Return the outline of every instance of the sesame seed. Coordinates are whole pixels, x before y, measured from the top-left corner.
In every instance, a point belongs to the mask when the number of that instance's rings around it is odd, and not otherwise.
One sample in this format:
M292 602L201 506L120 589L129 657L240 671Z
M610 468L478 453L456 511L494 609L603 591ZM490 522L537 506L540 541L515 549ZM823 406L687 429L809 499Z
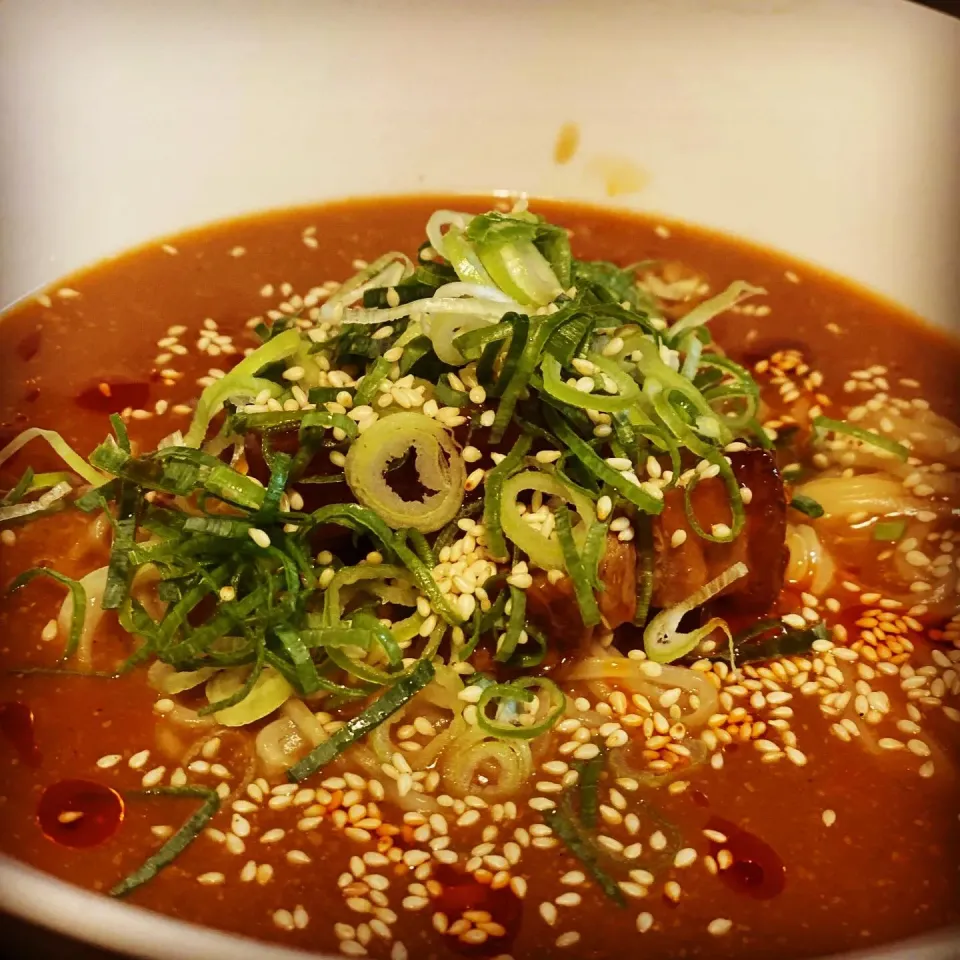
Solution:
M261 529L256 527L249 527L247 533L256 545L264 549L270 547L271 543L269 535Z
M732 921L725 918L716 918L709 923L707 929L710 934L714 936L722 936L728 933L732 928Z
M143 776L141 783L143 787L148 789L157 786L164 777L166 770L165 766L160 766L153 769Z
M674 862L674 866L678 868L683 868L691 866L697 859L698 855L696 850L692 848L683 848L675 855Z
M538 909L541 917L547 924L552 926L556 923L558 915L557 910L553 903L545 901L540 904Z

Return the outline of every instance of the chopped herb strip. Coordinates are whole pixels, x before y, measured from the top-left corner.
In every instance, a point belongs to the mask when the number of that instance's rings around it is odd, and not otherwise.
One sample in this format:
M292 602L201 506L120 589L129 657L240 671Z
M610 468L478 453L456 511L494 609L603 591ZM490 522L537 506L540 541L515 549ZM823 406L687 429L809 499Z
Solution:
M559 505L554 512L557 534L563 554L565 566L573 584L576 599L584 626L594 626L600 622L601 617L599 607L594 592L594 579L587 571L574 542L569 510L565 505Z
M264 663L264 645L260 642L257 646L256 659L243 683L235 692L220 700L201 707L198 711L198 716L206 716L218 713L236 705L240 703L248 697L262 674Z
M578 768L579 774L578 787L580 820L584 827L591 829L596 827L598 819L599 795L599 782L606 763L606 752L601 749L597 756L580 764Z
M335 732L329 739L320 744L287 772L290 782L302 782L327 765L357 741L402 708L433 680L435 672L432 662L421 659L411 672L399 678L377 700Z
M874 524L872 532L872 536L874 540L886 542L893 542L901 540L905 534L907 529L907 524L906 520L901 520L879 521Z
M7 673L18 676L45 675L60 677L69 677L107 679L117 679L120 674L101 671L86 671L54 667L32 667L10 668Z
M734 660L738 664L767 661L784 657L797 656L809 653L816 641L828 639L828 630L822 622L801 630L788 628L779 619L768 619L755 624L733 637ZM717 659L730 659L728 655L718 655Z
M531 740L549 731L563 713L566 703L566 697L555 682L546 677L523 677L508 683L497 683L487 686L483 691L477 703L477 726L487 734L503 739ZM540 688L542 701L544 691L549 695L552 705L548 711L542 715L540 720L531 724L516 724L500 718L501 708L506 705L515 709L517 705L532 702L534 698L530 687ZM499 703L496 718L491 718L485 710L493 700Z
M0 500L0 505L5 506L19 504L31 487L34 477L34 472L32 468L28 466L18 481L8 494Z
M35 567L25 571L15 578L7 590L8 594L24 586L37 577L46 576L68 587L72 598L73 606L69 635L61 662L69 660L76 652L82 636L86 613L87 599L86 591L81 582L52 569L44 567Z
M145 861L143 865L111 889L108 894L113 897L123 897L154 878L163 869L176 859L202 831L220 809L220 799L215 790L201 786L184 786L180 787L157 787L131 793L130 796L154 797L181 797L203 799L203 804L159 850Z
M635 524L637 559L636 575L637 585L636 593L637 599L633 624L639 627L645 626L649 615L654 586L654 572L655 560L652 524L649 518L641 516L636 517Z
M511 610L507 624L507 628L497 647L495 658L498 662L508 662L514 654L525 626L526 610L526 594L521 590L511 585L509 591Z
M790 507L814 519L823 517L825 512L823 506L817 501L807 496L800 494L795 494L790 503Z
M610 486L628 501L644 512L657 515L663 511L663 500L658 500L608 465L585 440L583 440L562 416L551 408L546 406L545 411L548 424L553 431L571 452L572 456L578 460L597 480Z
M554 834L568 849L572 855L582 863L590 875L608 898L621 908L626 908L626 901L623 893L615 881L599 866L598 855L591 842L582 835L575 824L568 801L559 808L543 812L543 818Z
M488 551L495 560L505 561L509 555L500 520L503 485L510 476L519 469L532 443L532 438L526 433L519 437L508 455L487 474L484 486L483 522L487 533Z
M106 583L101 603L102 610L117 609L124 601L128 595L134 570L130 557L130 552L135 542L141 498L140 490L134 485L128 482L122 482L118 498L118 514L113 526L113 534ZM126 439L126 434L121 435Z
M857 426L847 421L841 421L819 416L812 419L812 425L816 431L832 432L849 436L867 445L876 447L885 451L903 462L908 459L909 451L904 445L880 434Z

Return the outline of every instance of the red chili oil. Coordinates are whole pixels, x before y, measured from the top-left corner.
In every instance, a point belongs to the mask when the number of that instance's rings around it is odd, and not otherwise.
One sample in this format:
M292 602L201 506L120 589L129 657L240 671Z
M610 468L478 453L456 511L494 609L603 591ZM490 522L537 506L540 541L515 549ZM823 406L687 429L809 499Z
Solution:
M707 829L723 834L727 838L722 844L711 840L711 853L715 859L723 848L733 855L733 863L727 868L719 871L718 878L731 889L760 900L772 899L783 891L786 881L786 866L772 847L755 834L742 829L732 822L718 817L712 817L707 824Z
M82 780L62 780L46 788L39 802L37 810L37 822L44 835L53 842L72 848L87 848L99 845L111 837L118 829L123 819L125 810L123 800L117 791L94 782Z
M17 701L0 702L0 734L12 744L22 762L33 767L38 766L41 758L35 739L33 711L24 703Z
M119 412L128 407L134 409L143 408L147 403L150 393L150 386L148 382L142 381L123 380L118 378L107 381L99 380L90 384L78 393L75 398L77 405L83 409L106 414Z

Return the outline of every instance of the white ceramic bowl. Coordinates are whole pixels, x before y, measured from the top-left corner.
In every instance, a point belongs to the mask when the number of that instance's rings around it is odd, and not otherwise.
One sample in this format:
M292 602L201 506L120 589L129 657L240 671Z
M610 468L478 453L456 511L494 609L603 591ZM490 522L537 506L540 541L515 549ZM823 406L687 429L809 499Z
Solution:
M519 191L653 210L749 237L848 275L945 326L960 319L960 273L955 269L960 203L960 24L900 0L465 0L164 0L6 0L0 6L0 303L9 302L69 270L159 234L261 208L375 193ZM0 908L81 938L143 957L242 960L291 954L189 926L85 893L0 857ZM957 956L951 934L869 955L930 960ZM580 126L580 150L566 166L554 163L554 139L565 122ZM608 197L609 173L618 168L638 189Z

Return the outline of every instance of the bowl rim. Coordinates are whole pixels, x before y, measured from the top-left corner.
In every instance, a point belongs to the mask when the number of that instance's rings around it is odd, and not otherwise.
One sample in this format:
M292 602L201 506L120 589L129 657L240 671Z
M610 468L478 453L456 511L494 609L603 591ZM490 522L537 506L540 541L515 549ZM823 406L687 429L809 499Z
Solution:
M173 956L185 960L302 960L306 957L337 959L332 955L280 945L199 925L135 905L112 900L105 896L76 886L0 853L0 909L29 922L84 942L147 960L169 960ZM829 956L821 960L954 960L960 956L960 926L951 926L874 947Z

